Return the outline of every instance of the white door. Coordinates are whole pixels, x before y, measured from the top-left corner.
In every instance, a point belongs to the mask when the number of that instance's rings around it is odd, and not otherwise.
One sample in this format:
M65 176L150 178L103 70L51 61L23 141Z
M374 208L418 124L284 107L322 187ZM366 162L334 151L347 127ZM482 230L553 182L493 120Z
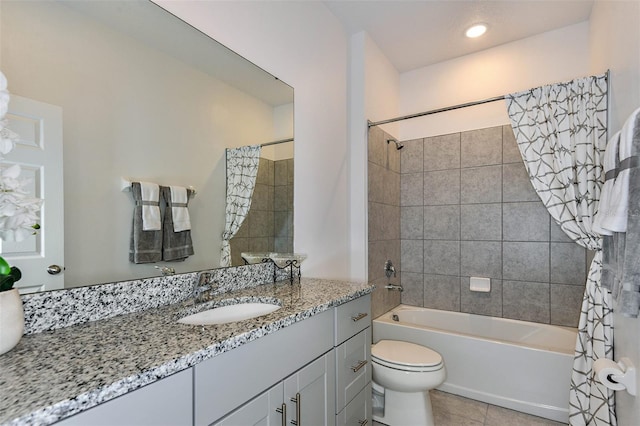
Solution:
M10 264L19 268L22 272L22 279L14 285L22 293L59 289L64 288L64 226L63 169L62 108L11 94L7 116L9 128L19 135L15 149L5 156L5 164L19 164L22 170L21 178L28 178L32 181L29 188L31 196L44 199L43 206L40 212L40 221L41 229L38 234L19 243L15 242L0 241L0 253ZM55 269L58 265L61 271L55 275L48 273L47 269Z

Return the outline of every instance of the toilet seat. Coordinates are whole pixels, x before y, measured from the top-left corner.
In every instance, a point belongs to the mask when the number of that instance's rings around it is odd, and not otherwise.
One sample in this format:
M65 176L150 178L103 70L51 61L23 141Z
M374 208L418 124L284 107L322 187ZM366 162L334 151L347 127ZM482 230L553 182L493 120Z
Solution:
M402 341L386 340L382 340L372 346L371 358L373 362L387 367L399 370L413 372L423 372L436 371L444 368L443 360L440 354L424 346Z

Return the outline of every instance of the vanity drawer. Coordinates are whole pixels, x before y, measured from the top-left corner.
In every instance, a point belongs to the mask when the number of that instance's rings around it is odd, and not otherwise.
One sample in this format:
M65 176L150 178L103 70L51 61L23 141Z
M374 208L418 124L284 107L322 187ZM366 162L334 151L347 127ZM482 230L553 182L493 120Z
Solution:
M371 325L371 296L367 295L360 298L336 307L335 310L335 347L343 342Z
M336 411L338 412L344 408L371 380L371 361L370 357L371 345L371 328L367 328L355 336L343 343L335 349L336 359Z
M372 390L370 382L365 388L361 390L358 394L340 413L336 415L336 426L371 426L373 421L372 418Z

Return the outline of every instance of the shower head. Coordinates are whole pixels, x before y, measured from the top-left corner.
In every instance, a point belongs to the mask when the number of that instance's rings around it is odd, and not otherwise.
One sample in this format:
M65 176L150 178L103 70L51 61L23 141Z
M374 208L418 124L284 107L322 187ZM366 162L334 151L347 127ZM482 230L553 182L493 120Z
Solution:
M387 144L392 143L394 143L396 147L397 150L399 150L403 148L404 146L403 144L394 139L388 139L387 142Z

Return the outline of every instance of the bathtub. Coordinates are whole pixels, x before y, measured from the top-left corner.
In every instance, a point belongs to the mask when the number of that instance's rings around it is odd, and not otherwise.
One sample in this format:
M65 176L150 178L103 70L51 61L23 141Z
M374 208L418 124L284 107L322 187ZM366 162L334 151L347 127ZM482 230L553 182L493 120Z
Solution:
M450 393L565 423L568 423L569 392L572 367L577 331L571 328L477 315L400 305L373 321L373 342L385 339L408 341L426 346L439 352L443 357L447 371L447 379L438 389ZM392 319L393 314L398 316L399 322Z

